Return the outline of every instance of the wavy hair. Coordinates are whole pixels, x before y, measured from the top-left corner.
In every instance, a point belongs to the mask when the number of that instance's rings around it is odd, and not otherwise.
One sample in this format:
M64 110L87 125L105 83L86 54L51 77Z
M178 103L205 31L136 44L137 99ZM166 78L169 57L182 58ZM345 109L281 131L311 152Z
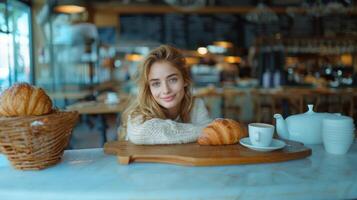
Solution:
M157 62L168 62L180 72L186 85L184 89L185 93L180 106L180 111L179 115L182 122L186 123L190 122L190 113L192 109L193 103L193 97L191 91L192 80L190 76L187 68L185 59L182 53L177 49L171 46L167 45L162 45L157 48L151 51L146 57L140 66L137 75L136 80L138 88L138 94L135 99L127 109L123 112L122 119L122 130L120 134L119 138L123 138L126 134L126 128L129 116L132 118L134 118L141 115L142 123L150 119L155 118L166 119L168 118L165 114L162 107L158 104L152 95L150 89L149 84L149 80L148 76L152 65Z

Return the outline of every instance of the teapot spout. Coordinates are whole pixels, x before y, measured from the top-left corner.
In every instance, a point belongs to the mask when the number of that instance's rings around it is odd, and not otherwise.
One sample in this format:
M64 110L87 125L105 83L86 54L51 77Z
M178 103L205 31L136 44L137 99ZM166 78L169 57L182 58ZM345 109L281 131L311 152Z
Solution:
M274 114L274 118L276 119L276 130L279 136L280 137L284 139L289 139L289 134L286 122L283 118L281 114Z

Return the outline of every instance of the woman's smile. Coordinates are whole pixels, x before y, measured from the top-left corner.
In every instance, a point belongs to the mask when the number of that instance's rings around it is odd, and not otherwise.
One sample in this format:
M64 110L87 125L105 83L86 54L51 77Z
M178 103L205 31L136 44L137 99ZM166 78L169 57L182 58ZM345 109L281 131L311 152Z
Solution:
M172 95L167 97L162 97L161 99L165 101L165 102L169 102L173 100L174 100L174 99L176 95Z

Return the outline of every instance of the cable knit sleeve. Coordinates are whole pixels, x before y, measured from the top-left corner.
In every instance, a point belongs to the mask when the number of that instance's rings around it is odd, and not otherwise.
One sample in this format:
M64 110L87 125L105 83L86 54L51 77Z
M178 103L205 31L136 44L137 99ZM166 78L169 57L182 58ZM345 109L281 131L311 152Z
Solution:
M212 120L210 117L204 102L202 99L198 98L195 99L195 104L191 113L191 120L193 124L201 124L207 126L208 123L212 122Z
M140 124L141 115L135 118L129 118L128 122L127 131L127 139L128 139L135 144L174 144L187 143L196 141L202 130L206 125L212 121L208 118L208 113L202 100L197 99L191 112L191 119L192 123L182 123L167 119L160 119L156 118L148 120Z

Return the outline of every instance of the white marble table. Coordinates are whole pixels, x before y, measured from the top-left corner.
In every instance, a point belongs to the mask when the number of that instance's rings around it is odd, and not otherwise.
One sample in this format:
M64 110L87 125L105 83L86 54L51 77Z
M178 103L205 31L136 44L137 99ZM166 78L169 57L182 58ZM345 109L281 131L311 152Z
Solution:
M73 150L66 151L62 162L56 166L40 171L19 171L12 168L4 157L0 155L0 200L33 199L39 200L44 199L60 200L71 199L106 199L221 199L342 199L357 198L357 143L354 144L347 155L337 156L326 153L321 145L310 146L313 150L312 156L305 159L271 164L243 165L207 167L191 167L152 163L136 163L125 166L117 163L116 157L104 154L102 149L95 149Z

